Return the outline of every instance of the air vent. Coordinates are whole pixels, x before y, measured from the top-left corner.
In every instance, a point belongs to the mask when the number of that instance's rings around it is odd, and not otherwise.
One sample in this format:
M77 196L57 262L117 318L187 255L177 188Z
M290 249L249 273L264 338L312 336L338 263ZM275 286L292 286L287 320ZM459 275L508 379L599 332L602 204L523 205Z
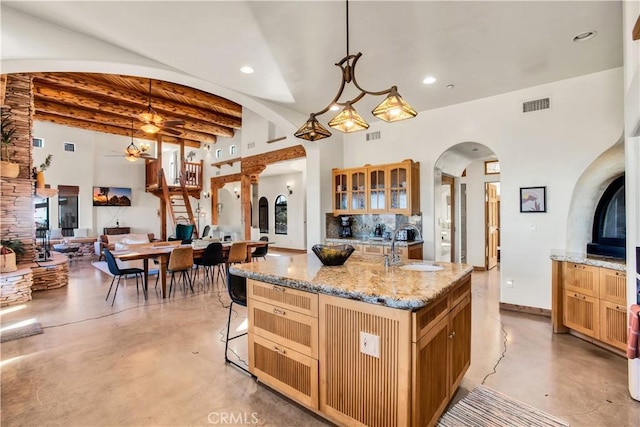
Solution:
M550 98L544 98L535 100L523 102L522 107L523 105L523 113L526 113L536 111L544 110L550 108Z
M372 132L366 133L366 141L370 141L380 139L381 137L380 131L374 131L376 132Z
M73 152L75 152L75 145L76 144L72 143L65 142L64 145L64 151Z
M248 143L247 146L248 149L253 149L255 146L255 142L250 142L252 143Z
M41 138L32 138L32 146L38 148L43 148L44 146L44 140Z

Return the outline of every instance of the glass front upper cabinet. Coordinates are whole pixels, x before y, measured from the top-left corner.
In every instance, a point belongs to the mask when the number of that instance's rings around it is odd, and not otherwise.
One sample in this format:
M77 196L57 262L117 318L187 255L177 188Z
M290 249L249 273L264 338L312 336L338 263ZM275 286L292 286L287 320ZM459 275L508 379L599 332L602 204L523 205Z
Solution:
M366 192L367 188L366 183L366 174L364 170L361 169L351 172L350 176L351 182L351 213L366 212L367 210L367 205L366 203L367 199Z
M390 212L401 211L406 211L408 208L408 190L407 186L408 168L405 166L396 165L398 166L389 166L390 184L389 190L390 192L390 201L389 210Z
M334 212L337 214L343 213L347 213L349 210L348 184L347 179L348 176L346 172L338 171L334 171L333 177L334 195Z
M370 189L370 203L369 208L370 212L377 212L384 213L387 209L386 202L387 184L386 180L387 172L386 174L387 168L368 168Z

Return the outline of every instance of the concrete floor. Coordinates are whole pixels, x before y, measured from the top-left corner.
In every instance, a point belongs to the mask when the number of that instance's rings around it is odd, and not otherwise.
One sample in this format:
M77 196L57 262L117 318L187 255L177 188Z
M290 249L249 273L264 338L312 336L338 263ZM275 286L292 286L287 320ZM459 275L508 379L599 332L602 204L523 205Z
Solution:
M33 300L15 311L3 309L0 319L3 326L34 317L44 326L45 333L1 344L1 422L3 426L139 426L230 425L313 426L327 423L257 383L241 371L224 363L224 338L229 300L225 290L200 292L194 296L178 292L176 298L162 301L152 289L148 301L137 295L134 282L130 281L119 292L113 307L104 300L111 278L91 266L87 259L73 262L69 286L61 289L34 293ZM473 337L471 366L454 400L459 400L475 386L481 383L565 420L574 426L640 426L640 403L631 399L627 390L627 363L625 359L569 335L552 335L549 318L498 310L498 270L473 274ZM239 307L232 329L243 328L246 310ZM234 349L241 360L246 360L246 345L239 341Z

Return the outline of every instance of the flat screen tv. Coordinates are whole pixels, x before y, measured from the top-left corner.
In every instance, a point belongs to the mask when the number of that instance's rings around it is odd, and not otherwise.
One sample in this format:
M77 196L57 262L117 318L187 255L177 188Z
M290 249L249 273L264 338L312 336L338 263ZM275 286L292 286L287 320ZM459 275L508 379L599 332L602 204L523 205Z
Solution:
M131 188L107 187L93 187L93 206L116 206L120 207L127 206L131 206L131 196L132 192Z

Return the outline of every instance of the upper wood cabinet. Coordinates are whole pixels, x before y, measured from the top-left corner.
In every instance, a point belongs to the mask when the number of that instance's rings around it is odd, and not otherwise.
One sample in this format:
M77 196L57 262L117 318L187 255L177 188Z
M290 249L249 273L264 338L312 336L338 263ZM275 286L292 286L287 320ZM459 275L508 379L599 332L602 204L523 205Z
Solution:
M410 215L420 212L419 163L411 160L405 160L398 163L371 166L369 165L362 168L342 169L333 169L334 215L372 213L389 213Z

